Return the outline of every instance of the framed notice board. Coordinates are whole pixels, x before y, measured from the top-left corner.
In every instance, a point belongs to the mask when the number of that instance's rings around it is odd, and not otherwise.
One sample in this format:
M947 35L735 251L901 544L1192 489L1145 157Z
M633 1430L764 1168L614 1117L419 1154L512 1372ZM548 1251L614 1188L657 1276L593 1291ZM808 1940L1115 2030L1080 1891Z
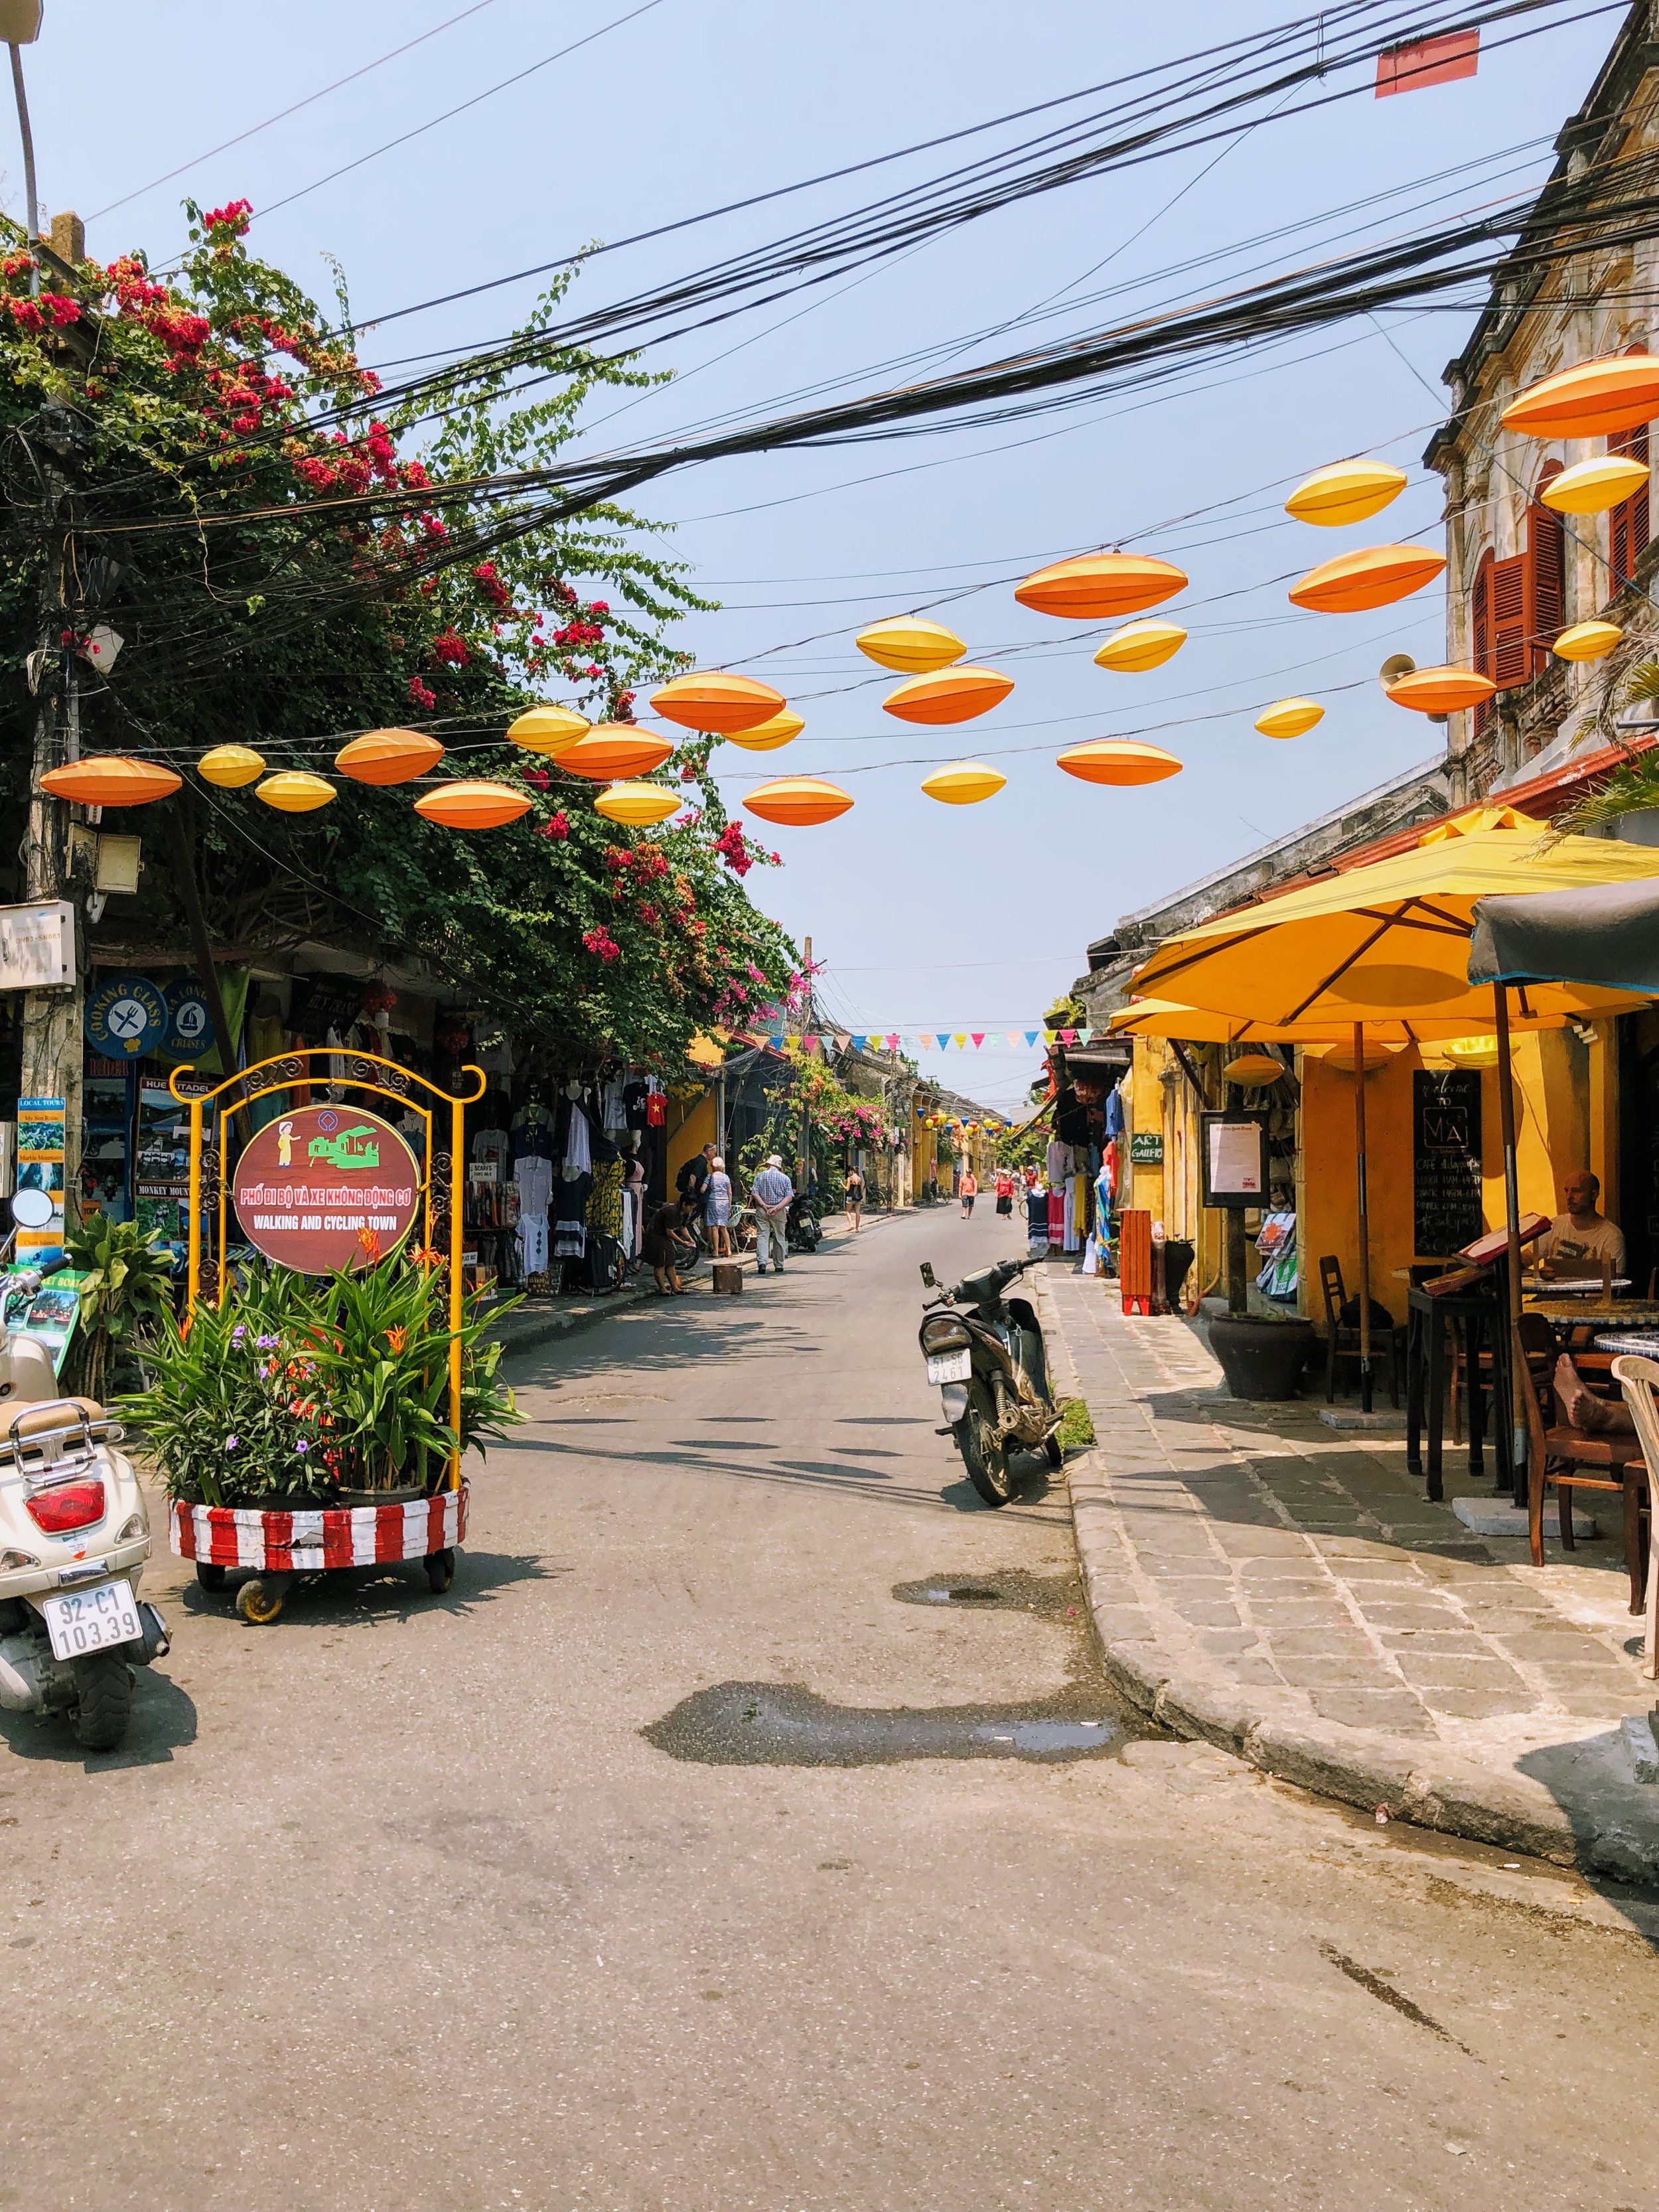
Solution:
M1250 1207L1265 1206L1267 1195L1267 1115L1261 1114L1208 1112L1200 1115L1203 1140L1201 1164L1201 1203L1206 1207Z
M1481 1084L1478 1070L1413 1071L1413 1250L1419 1258L1455 1255L1482 1234L1481 1171Z

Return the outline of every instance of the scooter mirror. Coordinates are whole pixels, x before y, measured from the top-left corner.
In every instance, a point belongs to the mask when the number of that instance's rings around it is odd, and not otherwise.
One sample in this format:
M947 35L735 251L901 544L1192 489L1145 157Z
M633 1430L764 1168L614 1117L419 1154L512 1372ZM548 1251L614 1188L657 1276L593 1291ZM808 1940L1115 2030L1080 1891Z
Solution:
M936 1278L930 1262L921 1262L920 1271L921 1279L925 1286L930 1289L936 1287Z
M38 1188L25 1187L18 1189L10 1198L10 1209L15 1223L22 1227L34 1229L44 1227L52 1219L55 1211L54 1201L48 1193Z

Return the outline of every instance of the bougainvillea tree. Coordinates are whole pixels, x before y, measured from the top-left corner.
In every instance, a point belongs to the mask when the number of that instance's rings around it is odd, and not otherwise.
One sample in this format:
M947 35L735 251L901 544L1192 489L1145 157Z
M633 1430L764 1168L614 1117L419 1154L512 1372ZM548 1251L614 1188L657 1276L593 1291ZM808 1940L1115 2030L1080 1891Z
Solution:
M665 633L702 605L650 525L620 507L596 504L549 525L517 486L544 488L593 394L650 381L641 371L544 337L562 279L509 343L392 391L358 356L343 297L333 319L247 246L246 202L192 215L190 251L166 279L137 254L42 273L16 232L0 266L0 468L10 513L0 593L0 655L11 738L0 759L0 802L21 818L37 704L74 672L81 748L154 757L185 775L179 796L209 915L225 943L258 950L324 938L386 957L414 956L487 1009L580 1050L603 1043L670 1064L697 1029L787 990L793 963L787 941L746 895L743 878L775 858L727 820L706 776L708 742L690 740L663 775L687 805L665 829L638 834L595 814L595 787L503 741L507 723L533 699L556 696L595 719L632 720L637 696L687 664ZM341 784L335 803L313 815L276 814L246 791L214 791L190 772L203 750L228 741L253 745L271 765L331 773L334 752L354 733L397 724L430 732L449 749L441 771L519 784L532 803L520 823L470 836L417 817L411 791ZM176 876L153 866L122 921L148 942L181 941ZM100 624L124 641L114 666L88 666L79 650ZM161 829L156 808L130 826Z

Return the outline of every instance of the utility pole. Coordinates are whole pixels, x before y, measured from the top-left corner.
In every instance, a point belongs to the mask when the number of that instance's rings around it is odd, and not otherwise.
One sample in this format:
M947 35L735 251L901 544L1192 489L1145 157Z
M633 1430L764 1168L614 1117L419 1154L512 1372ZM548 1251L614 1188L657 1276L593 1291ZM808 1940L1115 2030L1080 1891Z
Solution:
M803 940L806 986L802 1014L802 1038L811 1030L813 1021L814 988L812 979L812 939L809 934ZM799 1187L804 1191L811 1179L811 1145L810 1106L803 1094L800 1171ZM803 1044L803 1065L805 1058L805 1049Z

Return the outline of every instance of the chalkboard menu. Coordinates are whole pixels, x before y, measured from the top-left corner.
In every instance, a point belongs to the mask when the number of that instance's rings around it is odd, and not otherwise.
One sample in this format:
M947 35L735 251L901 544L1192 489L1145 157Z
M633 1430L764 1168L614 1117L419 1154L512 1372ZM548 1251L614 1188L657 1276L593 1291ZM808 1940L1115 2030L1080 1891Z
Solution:
M1413 1139L1414 1254L1422 1258L1451 1256L1480 1236L1483 1227L1481 1194L1481 1094L1480 1073L1469 1070L1430 1071L1413 1071Z

